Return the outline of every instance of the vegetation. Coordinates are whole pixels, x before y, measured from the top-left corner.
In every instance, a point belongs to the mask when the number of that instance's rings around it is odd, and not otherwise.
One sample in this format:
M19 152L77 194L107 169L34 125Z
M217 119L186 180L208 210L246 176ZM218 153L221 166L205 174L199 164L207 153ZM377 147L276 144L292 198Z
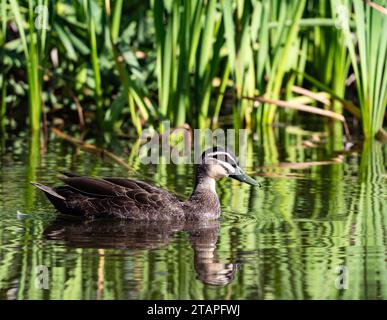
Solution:
M354 18L356 26L356 40L358 44L359 57L360 63L358 65L354 42L351 36L348 25L344 26L344 36L347 44L353 67L356 79L357 89L361 110L364 133L368 137L373 137L382 126L387 103L387 35L385 31L387 27L386 9L384 16L369 7L364 7L361 1L354 1Z
M0 299L231 299L387 299L386 248L386 172L387 146L368 138L385 136L387 88L386 0L365 1L359 0L281 0L134 0L130 1L116 0L0 0L0 261ZM223 210L223 218L216 249L221 262L241 264L230 284L216 287L203 283L195 270L193 249L186 233L181 232L172 237L170 242L157 249L122 249L119 236L108 240L115 245L108 249L93 236L79 237L80 244L72 246L67 241L52 241L44 238L43 232L56 218L45 197L30 185L30 180L55 184L57 169L72 170L90 175L138 176L154 177L155 183L187 195L191 192L192 167L187 165L141 165L138 158L139 142L123 141L113 136L105 144L98 139L103 133L118 132L120 137L137 136L146 127L162 129L162 120L170 120L175 128L187 124L194 128L228 126L247 128L255 134L248 138L247 171L262 181L263 189L253 189L228 180L218 182L217 187ZM359 122L366 139L362 147L343 148L343 136L348 122L353 133ZM50 268L50 290L36 290L33 269L42 264ZM350 272L350 290L337 290L334 285L336 266L346 265ZM59 136L68 142L54 141L46 146L41 143L41 129L50 137ZM83 133L75 138L61 131L62 127ZM84 130L93 133L83 140ZM288 126L271 126L280 121ZM117 165L105 164L105 160L114 161ZM48 132L47 127L60 127ZM322 123L314 119L324 116Z
M297 121L297 111L289 110L282 100L300 107L307 105L330 110L343 115L348 119L354 116L361 118L364 135L369 138L382 131L387 101L386 51L386 1L337 0L325 1L213 0L203 1L171 0L157 1L63 0L52 2L45 0L31 0L27 1L1 0L0 56L1 60L1 101L0 116L2 127L15 128L24 126L26 114L31 130L38 130L46 120L54 124L56 118L65 120L66 124L86 121L105 131L117 130L126 132L134 127L139 134L144 126L158 126L163 119L170 119L175 127L187 123L193 127L218 126L220 115L232 115L234 127L245 127L255 131L263 123L270 124L277 121ZM309 89L300 93L299 88Z

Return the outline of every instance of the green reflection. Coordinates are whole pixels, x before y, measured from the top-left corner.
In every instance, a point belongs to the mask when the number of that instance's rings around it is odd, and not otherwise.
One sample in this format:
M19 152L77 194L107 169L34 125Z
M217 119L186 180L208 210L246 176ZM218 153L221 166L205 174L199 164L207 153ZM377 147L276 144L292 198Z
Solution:
M23 147L26 139L13 137L13 149L0 152L0 299L387 299L386 240L386 146L374 141L366 141L359 154L344 154L339 162L315 163L335 157L337 148L322 144L312 148L304 146L303 141L309 137L306 131L282 128L263 127L256 140L248 140L246 169L252 176L258 175L263 188L254 188L228 180L220 181L217 188L223 209L221 225L185 228L180 225L166 226L159 224L151 226L121 222L68 222L64 225L56 219L53 209L42 194L34 192L29 185L29 180L39 180L51 185L57 183L57 170L66 169L86 174L104 176L128 176L127 169L76 149L59 141L50 141L46 154L41 154L39 136L30 136L27 149ZM128 147L128 163L142 175L185 196L191 192L193 167L186 165L142 165L134 155L140 144L131 145L124 141L121 148L114 147L124 158L124 147ZM49 290L36 288L36 267L45 264L49 270ZM336 289L337 266L348 268L348 289ZM17 210L30 215L16 218Z

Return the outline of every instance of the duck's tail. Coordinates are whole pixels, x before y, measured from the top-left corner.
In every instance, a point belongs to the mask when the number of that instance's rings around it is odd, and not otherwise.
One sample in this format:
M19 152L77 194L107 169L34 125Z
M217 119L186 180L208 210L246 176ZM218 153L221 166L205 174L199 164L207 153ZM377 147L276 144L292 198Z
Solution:
M48 195L50 195L58 199L60 199L66 201L66 198L65 198L59 194L52 188L36 182L32 182L30 183L39 189L46 193L46 194L49 198L51 201L51 197Z
M74 193L66 187L58 187L52 188L36 182L32 182L30 183L42 191L43 191L48 199L54 206L58 211L64 214L75 216L81 216L85 213L80 209L82 208L73 207L69 204L69 200L71 203L71 199Z

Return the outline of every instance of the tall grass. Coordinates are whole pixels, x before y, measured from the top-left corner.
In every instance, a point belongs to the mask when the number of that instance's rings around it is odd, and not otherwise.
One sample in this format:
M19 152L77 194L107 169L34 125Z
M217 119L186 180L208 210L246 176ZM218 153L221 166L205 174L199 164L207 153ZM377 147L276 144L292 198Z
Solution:
M326 28L314 27L312 38L312 45L313 71L321 82L329 86L333 93L344 98L346 86L346 79L348 76L350 61L347 48L345 44L344 34L336 21L336 28ZM341 13L343 9L350 13L351 7L349 2L344 0L340 7L336 1L332 0L331 1L319 2L318 11L318 15L324 18L337 17L338 20ZM342 104L335 99L332 103L332 110L341 113L342 111ZM324 63L324 67L322 67L322 60Z
M356 26L354 38L350 32L348 24L344 25L343 29L356 79L357 91L361 109L363 130L366 137L374 137L378 131L382 128L384 115L386 110L387 102L387 35L386 31L387 27L387 19L386 15L360 0L354 0L354 18ZM375 3L385 6L387 1L375 1ZM356 54L356 43L358 47L359 55Z
M192 119L192 124L202 127L208 127L210 118L209 109L212 90L212 81L219 71L220 50L224 41L223 28L223 23L218 11L216 0L211 0L207 2L199 1L194 2L185 0L173 1L170 5L162 1L153 1L153 11L156 36L157 64L156 74L157 78L160 112L163 117L168 118L177 126L186 122L188 117Z
M99 63L98 57L99 57L97 41L96 29L96 25L95 18L96 12L95 8L96 4L94 1L88 0L83 0L83 6L84 14L88 30L91 60L92 67L94 76L95 96L97 111L97 122L102 129L102 121L103 117L102 112L102 84Z
M192 2L187 0L134 2L84 0L80 2L58 1L50 6L50 29L38 29L34 26L37 16L35 9L38 4L48 5L48 0L27 1L2 0L1 16L3 40L2 59L9 69L8 77L18 73L19 67L26 67L30 126L36 130L39 126L43 98L49 112L60 110L64 113L75 109L74 96L86 114L86 122L105 130L129 131L133 129L139 134L144 126L154 126L166 119L170 119L175 127L187 123L194 127L217 127L223 115L230 115L235 128L245 127L255 132L262 123L271 124L278 121L295 121L298 113L294 110L277 109L276 105L284 106L283 99L295 103L305 101L315 107L322 107L318 101L294 92L295 86L329 95L333 100L323 106L341 114L349 106L348 97L353 100L350 109L359 101L364 132L368 138L382 129L387 96L386 63L386 36L382 31L386 24L386 16L374 7L359 1L333 0L328 1L213 0ZM356 76L357 96L353 97L353 89L345 84L352 68ZM18 27L19 39L11 39L8 21L14 21ZM2 114L4 114L6 96L11 86L2 80ZM348 17L344 27L337 23L341 8L347 9ZM19 51L14 41L21 41L25 61L20 62ZM21 95L16 94L15 103L21 102ZM386 1L376 1L383 6ZM43 72L47 83L43 84ZM95 112L95 118L88 116Z
M282 85L282 81L286 71L289 66L289 57L298 53L294 53L294 42L297 36L299 25L306 3L306 1L298 1L293 3L288 9L282 4L285 2L278 2L279 9L279 14L278 19L280 26L274 38L274 39L278 41L275 45L276 50L278 50L273 57L273 63L271 69L271 74L267 85L266 94L271 98L278 99ZM272 123L274 121L275 111L275 107L271 106L268 110L264 110L263 117L264 122ZM290 28L285 28L284 23L287 17L294 19ZM297 50L296 46L295 50Z
M34 15L34 2L31 0L28 1L28 16L27 20L28 24L28 39L24 29L25 21L21 14L21 8L18 1L10 0L11 9L19 32L24 53L25 61L25 66L27 71L28 81L29 123L31 131L37 131L40 127L40 123L42 107L42 94L41 90L42 82L42 74L39 67L43 58L45 45L46 33L46 28L43 24L40 29L36 30Z
M105 12L108 23L109 43L116 69L122 85L122 90L120 94L116 99L110 109L105 113L105 128L113 128L119 122L123 107L127 104L129 106L129 110L133 124L138 134L140 134L142 130L142 122L146 122L150 128L159 116L152 103L147 97L147 91L138 86L125 65L122 61L122 53L117 45L119 35L119 23L121 19L123 7L122 1L116 1L113 11L113 15L111 15L110 0L105 0Z
M7 15L6 0L1 0L1 10L0 15L2 20L0 34L0 48L1 46L0 59L1 63L4 67L4 60L5 56L4 49L6 41L7 29ZM5 118L6 110L6 105L7 87L5 83L6 71L3 66L1 73L1 89L0 112L0 131L4 131Z

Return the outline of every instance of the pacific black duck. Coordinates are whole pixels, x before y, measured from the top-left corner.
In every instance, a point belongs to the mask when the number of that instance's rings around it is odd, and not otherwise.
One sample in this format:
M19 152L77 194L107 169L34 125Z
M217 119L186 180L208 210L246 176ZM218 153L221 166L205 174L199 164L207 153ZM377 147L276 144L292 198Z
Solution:
M139 220L190 220L213 219L219 218L221 209L215 186L216 180L226 176L256 186L256 181L245 174L238 164L236 157L232 152L219 147L215 147L204 151L196 168L196 180L194 189L192 194L186 201L182 201L168 191L151 185L145 182L121 178L104 178L100 179L81 176L71 173L61 172L64 176L60 178L66 185L52 188L38 183L31 183L44 192L48 198L58 211L65 214L91 218L104 218L108 217Z

